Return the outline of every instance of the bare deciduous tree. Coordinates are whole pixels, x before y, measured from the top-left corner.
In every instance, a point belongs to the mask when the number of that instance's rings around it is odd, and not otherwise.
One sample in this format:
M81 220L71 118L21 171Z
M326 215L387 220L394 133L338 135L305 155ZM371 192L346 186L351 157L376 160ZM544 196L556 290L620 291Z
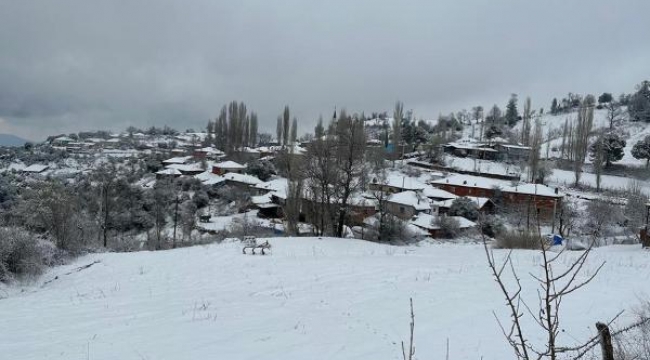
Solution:
M404 116L403 109L404 104L400 101L396 101L395 107L393 115L392 134L392 139L393 147L394 151L398 151L398 147L402 141L402 121Z
M361 185L360 178L363 172L366 141L363 122L358 119L347 115L344 111L342 111L335 127L336 135L336 180L334 184L336 192L336 203L339 208L338 212L337 227L335 232L336 236L342 237L345 223L349 211L348 206L350 197L354 191L358 189Z

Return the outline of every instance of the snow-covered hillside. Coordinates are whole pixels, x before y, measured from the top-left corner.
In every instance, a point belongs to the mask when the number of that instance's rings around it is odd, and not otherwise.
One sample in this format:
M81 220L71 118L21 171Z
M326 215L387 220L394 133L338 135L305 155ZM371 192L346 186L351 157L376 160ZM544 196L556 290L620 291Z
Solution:
M418 359L444 359L445 343L449 338L452 359L511 359L513 355L503 339L492 312L506 316L502 298L489 274L482 247L478 245L424 245L417 247L396 247L346 239L284 238L270 240L274 247L271 256L242 255L239 244L229 243L168 251L88 255L67 266L55 268L23 292L8 288L0 301L0 357L4 359L331 359L401 359L400 341L407 339L409 318L408 299L413 297L416 318L415 337ZM570 342L593 335L593 324L637 305L650 289L646 279L650 276L647 254L637 246L598 248L584 270L587 277L605 259L607 264L595 281L563 303L566 316L562 320L561 341ZM514 254L514 264L523 274L539 272L540 257L536 252L520 251ZM524 295L534 305L537 296L530 277L523 275ZM100 262L84 270L74 269L96 261ZM563 254L568 258L578 254Z
M577 118L577 111L571 113L554 115L546 114L540 118L542 127L544 142L541 148L541 155L544 159L548 153L548 158L559 158L562 141L562 132L564 124L568 120L570 125ZM636 159L631 155L631 151L635 143L642 139L646 136L650 135L650 125L646 123L633 122L627 121L627 115L623 114L622 120L615 123L614 128L616 132L621 134L626 141L625 153L624 158L616 163L621 164L637 166L645 165L644 161ZM609 129L608 111L604 109L594 111L594 117L593 130L596 132ZM513 130L521 132L522 122L519 122ZM551 140L547 141L550 132Z

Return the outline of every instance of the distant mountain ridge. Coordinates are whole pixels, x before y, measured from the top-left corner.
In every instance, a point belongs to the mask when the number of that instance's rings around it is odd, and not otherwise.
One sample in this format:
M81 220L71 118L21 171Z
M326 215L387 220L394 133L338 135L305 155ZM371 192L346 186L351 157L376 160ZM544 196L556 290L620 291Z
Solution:
M0 134L0 146L11 147L22 146L27 142L29 142L29 140L24 139L15 135L9 134Z

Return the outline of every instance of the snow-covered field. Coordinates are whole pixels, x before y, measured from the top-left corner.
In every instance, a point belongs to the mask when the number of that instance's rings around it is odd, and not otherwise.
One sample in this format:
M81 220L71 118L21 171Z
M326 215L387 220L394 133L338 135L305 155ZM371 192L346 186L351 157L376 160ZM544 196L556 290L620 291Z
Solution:
M274 247L271 256L242 255L239 244L232 243L155 252L87 255L70 265L53 269L31 286L6 289L0 302L0 359L397 359L401 358L400 341L407 339L409 318L408 301L413 296L416 317L415 340L419 359L444 359L445 343L449 338L452 359L512 359L491 311L506 316L503 300L490 276L482 247L477 245L424 245L416 247L396 247L346 239L283 238L270 240ZM561 340L584 339L593 334L593 324L639 304L650 289L647 279L650 275L649 254L635 246L598 248L586 267L585 277L603 260L608 260L606 266L594 282L565 303ZM516 266L524 276L525 296L532 302L537 297L527 272L538 273L540 258L536 252L518 251L514 257ZM73 269L95 261L99 263L78 272ZM576 254L565 254L564 264Z
M601 187L603 188L615 190L625 190L629 188L631 182L636 182L642 190L646 195L650 196L650 182L620 176L610 175L601 175ZM575 181L575 176L573 172L568 170L554 169L552 174L549 178L549 183L553 185L572 186ZM580 179L581 184L587 185L596 188L596 175L592 173L583 172Z

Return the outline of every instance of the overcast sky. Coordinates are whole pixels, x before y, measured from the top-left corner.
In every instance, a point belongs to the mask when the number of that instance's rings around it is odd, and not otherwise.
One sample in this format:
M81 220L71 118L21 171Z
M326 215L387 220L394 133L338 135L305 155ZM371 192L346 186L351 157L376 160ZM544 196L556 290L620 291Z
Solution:
M256 1L69 0L0 0L0 133L14 133L36 141L50 134L93 129L122 130L131 125L143 127L168 124L179 129L202 128L228 100L241 100L260 115L261 128L274 133L275 119L287 103L300 121L301 133L312 130L319 113L329 118L335 106L347 108L350 112L390 110L398 98L419 117L434 118L439 114L479 105L505 104L511 93L532 97L534 107L549 107L550 98L568 93L631 92L639 81L650 78L650 1L646 0L529 0L426 0Z

